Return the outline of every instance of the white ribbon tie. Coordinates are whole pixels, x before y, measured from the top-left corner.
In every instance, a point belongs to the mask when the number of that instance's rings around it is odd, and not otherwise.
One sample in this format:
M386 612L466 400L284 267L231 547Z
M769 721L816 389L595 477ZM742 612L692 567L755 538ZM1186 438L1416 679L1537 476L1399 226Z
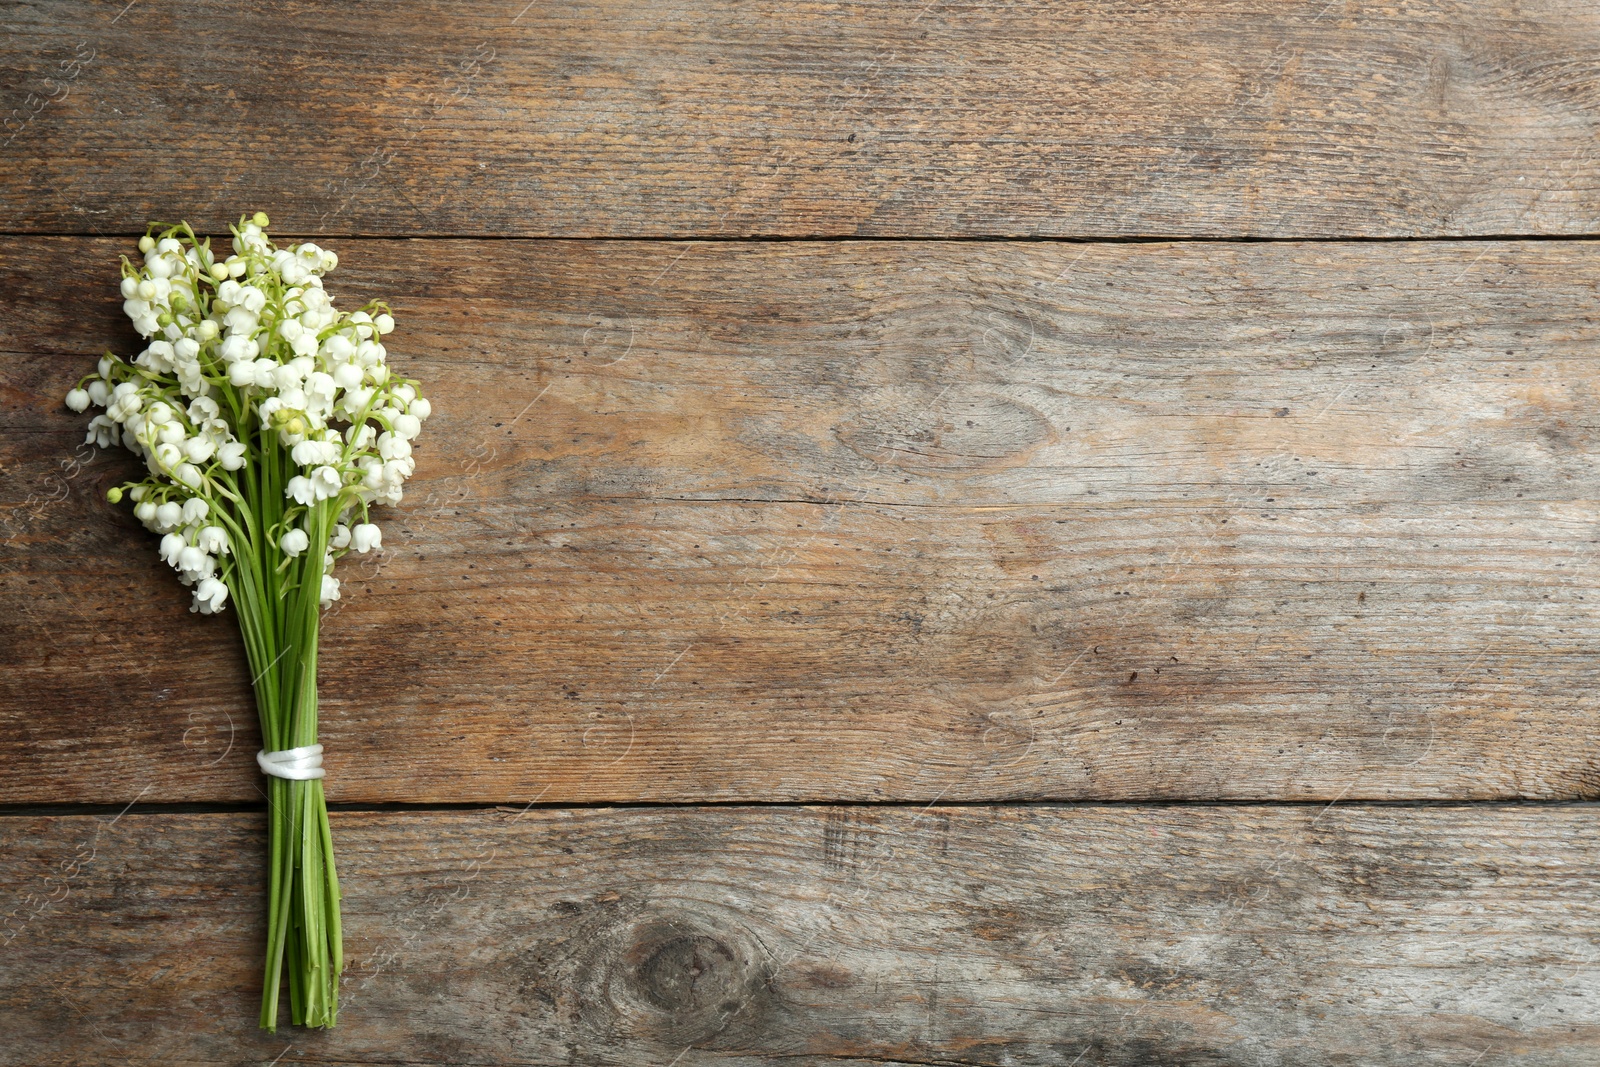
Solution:
M261 771L268 775L290 780L311 780L326 777L322 763L323 746L319 744L301 747L273 752L258 751L256 758Z

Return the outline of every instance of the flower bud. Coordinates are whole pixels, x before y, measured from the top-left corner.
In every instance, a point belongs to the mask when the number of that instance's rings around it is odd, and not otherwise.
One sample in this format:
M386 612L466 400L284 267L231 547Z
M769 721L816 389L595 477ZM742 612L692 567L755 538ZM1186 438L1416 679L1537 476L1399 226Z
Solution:
M253 214L251 220L257 227L264 228L270 225L269 216L262 211L258 211Z
M82 412L88 408L90 401L90 394L83 388L74 388L67 393L65 400L66 404L73 412Z
M110 503L115 504L121 501L123 493L120 487L113 487L107 490L106 497Z
M139 239L138 244L139 252L149 254L155 247L155 243L154 238L147 234Z

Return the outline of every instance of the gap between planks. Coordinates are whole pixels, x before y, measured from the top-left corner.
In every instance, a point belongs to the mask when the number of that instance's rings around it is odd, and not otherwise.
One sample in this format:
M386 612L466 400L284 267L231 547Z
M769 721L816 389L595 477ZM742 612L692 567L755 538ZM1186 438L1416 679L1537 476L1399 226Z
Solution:
M329 802L330 813L387 813L408 812L573 810L739 808L962 809L991 808L1084 809L1211 809L1330 808L1373 810L1415 808L1464 808L1468 809L1521 808L1558 809L1592 807L1600 803L1600 798L1555 798L1523 799L1485 798L1384 800L1302 799L1272 800L1240 799L1157 799L1143 800L1040 800L1018 799L986 800L781 800L743 799L680 801L563 801L519 803L513 802ZM266 811L266 802L172 802L141 804L52 803L0 805L0 819L69 816L198 814L237 814Z
M616 234L573 236L553 235L444 233L430 232L397 234L279 230L270 234L276 242L301 239L365 241L463 241L517 243L548 243L773 244L848 244L853 243L1103 245L1146 244L1221 245L1248 244L1432 244L1522 242L1578 242L1600 240L1600 232L1560 234L1518 232L1429 236L1407 235L1185 235L1134 234L1122 235L1022 235L988 234L971 235L771 234L650 234L639 236ZM31 239L136 240L145 234L142 230L118 230L99 232L65 231L32 232L0 229L0 239ZM200 236L221 237L219 232Z

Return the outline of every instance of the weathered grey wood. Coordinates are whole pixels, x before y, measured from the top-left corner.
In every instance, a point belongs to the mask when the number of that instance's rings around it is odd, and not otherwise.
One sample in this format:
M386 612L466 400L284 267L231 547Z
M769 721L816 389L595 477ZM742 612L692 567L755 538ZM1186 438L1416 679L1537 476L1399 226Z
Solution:
M1595 181L1600 17L1586 0L1432 0L1390 8L1331 2L944 2L816 4L790 0L753 6L720 2L460 3L70 3L9 4L0 19L0 231L95 233L140 231L149 219L181 217L213 228L259 208L316 233L502 235L1347 235L1582 234L1600 231Z
M322 711L334 801L1137 798L1311 799L1595 796L1600 630L1595 291L1600 271L1591 242L1123 246L346 241L331 286L347 302L384 294L398 307L392 362L426 381L436 402L408 501L389 518L382 561L347 568L347 596L325 626ZM231 618L198 618L134 521L99 495L132 468L120 455L72 465L82 422L56 401L105 344L132 351L108 283L85 298L51 273L60 262L106 272L123 242L20 238L0 249L4 544L0 554L0 761L6 802L255 799L253 707Z
M290 1063L740 1065L835 1062L1148 1065L1588 1065L1600 1058L1600 909L1593 891L1600 869L1592 805L1525 807L678 808L335 814L349 957L339 1027L331 1033L254 1031L260 942L260 815L4 817L0 880L6 966L0 969L0 1063L135 1064Z

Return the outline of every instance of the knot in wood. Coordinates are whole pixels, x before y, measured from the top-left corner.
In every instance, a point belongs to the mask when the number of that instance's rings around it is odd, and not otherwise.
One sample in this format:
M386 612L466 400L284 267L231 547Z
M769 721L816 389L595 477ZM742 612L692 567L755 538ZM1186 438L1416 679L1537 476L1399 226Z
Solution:
M729 1001L736 1001L745 993L742 969L732 950L718 939L702 934L673 936L646 949L647 954L634 974L645 999L664 1010L676 1013L701 1012Z
M665 1046L708 1042L717 1037L736 1041L753 1026L758 1028L770 1005L768 978L756 938L732 915L694 901L688 913L659 911L637 914L600 935L592 950L592 971L578 976L577 985L594 991L584 997L583 1025L614 1035L628 1033L659 1041ZM595 1010L606 1004L610 1011Z

